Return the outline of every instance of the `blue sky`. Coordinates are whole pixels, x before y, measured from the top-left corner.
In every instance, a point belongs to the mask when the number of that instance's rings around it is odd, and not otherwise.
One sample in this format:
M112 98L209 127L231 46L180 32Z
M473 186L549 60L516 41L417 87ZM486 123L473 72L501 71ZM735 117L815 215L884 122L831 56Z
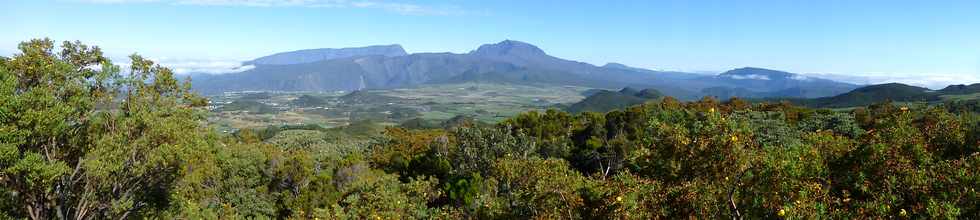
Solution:
M980 1L831 0L819 1L789 0L728 0L560 1L511 1L311 0L0 0L0 18L8 23L0 37L0 55L14 54L17 43L31 38L49 37L55 40L77 40L100 46L112 56L119 57L138 52L182 71L220 71L235 67L241 61L276 52L312 48L352 47L379 44L401 44L410 52L468 52L481 44L510 39L533 43L554 56L601 65L611 61L652 69L696 71L721 71L744 66L771 68L866 83L900 82L937 87L952 83L980 83Z

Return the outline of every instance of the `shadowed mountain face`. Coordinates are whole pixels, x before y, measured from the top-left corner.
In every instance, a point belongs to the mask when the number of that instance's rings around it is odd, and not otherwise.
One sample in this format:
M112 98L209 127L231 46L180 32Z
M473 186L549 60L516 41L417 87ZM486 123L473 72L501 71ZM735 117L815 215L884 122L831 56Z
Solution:
M755 68L736 69L716 76L679 72L656 71L612 63L601 66L553 57L534 45L514 40L506 40L498 43L481 45L477 49L465 54L443 53L423 53L407 54L399 45L373 46L357 48L303 50L275 54L244 63L256 67L244 72L203 76L194 74L194 89L204 93L217 93L229 91L262 90L287 91L323 91L395 88L437 83L478 82L500 83L569 85L599 88L620 88L624 87L655 88L664 94L682 99L695 99L705 95L745 94L752 97L786 96L791 97L814 97L836 95L849 91L858 86L834 81L799 76L791 73Z

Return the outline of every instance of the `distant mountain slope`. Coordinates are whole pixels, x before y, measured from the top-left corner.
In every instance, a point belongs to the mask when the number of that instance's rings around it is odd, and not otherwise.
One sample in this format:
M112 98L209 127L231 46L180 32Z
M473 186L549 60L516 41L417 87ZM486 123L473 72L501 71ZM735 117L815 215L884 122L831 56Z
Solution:
M395 88L416 85L450 78L466 72L481 73L496 71L510 71L519 69L510 64L484 60L465 55L445 53L421 53L394 57L374 56L336 59L311 63L287 65L262 65L245 72L218 75L200 80L195 79L195 90L205 93L217 93L227 91L258 90L299 91L324 91Z
M628 66L623 64L617 63L608 63L602 66L604 68L615 69L619 69L632 71L640 73L644 73L654 75L661 79L668 80L687 80L699 78L705 76L704 74L688 73L684 72L668 71L657 71L646 69Z
M392 45L382 45L362 47L333 49L329 48L300 50L287 52L278 53L271 55L258 58L244 63L244 65L282 65L295 64L310 63L334 59L374 55L388 56L390 57L407 55L406 51L399 45L396 44Z
M195 89L205 93L214 93L226 91L257 90L305 91L373 89L393 88L432 83L471 81L482 81L516 83L543 83L610 88L633 85L647 87L654 85L656 81L655 76L633 72L627 70L603 68L584 63L559 59L548 55L533 45L515 41L505 41L497 44L483 45L479 49L467 54L437 53L422 53L393 57L377 55L334 59L309 63L286 65L260 65L253 69L238 73L225 74L195 79Z
M734 96L750 98L765 97L792 97L811 98L832 96L844 93L859 87L858 85L811 77L782 71L750 67L730 70L716 76L700 78L700 81L718 85L717 86L701 89L704 94L721 98L728 98Z
M589 111L594 112L606 112L611 110L623 108L634 105L643 103L647 101L663 97L659 91L652 89L639 90L627 87L617 92L605 90L598 91L579 102L569 106L566 110L573 113Z
M193 85L195 90L206 94L230 91L320 91L343 90L355 90L360 89L360 80L366 73L363 68L355 63L343 60L329 60L312 63L285 65L260 65L253 69L238 73L221 74L206 78L194 78Z
M837 95L855 89L856 85L815 78L779 71L756 68L740 68L715 76L678 72L656 71L612 63L601 66L553 57L536 46L520 41L506 40L498 43L481 45L477 49L465 54L443 53L426 53L406 54L399 45L377 46L358 48L304 50L274 54L245 63L256 67L242 72L214 75L192 75L195 90L208 94L232 91L325 91L398 88L437 83L480 82L567 85L609 89L627 87L654 88L666 95L685 100L697 99L705 95L760 97L816 97Z
M859 88L847 93L831 97L803 100L802 104L813 107L834 108L861 106L888 101L902 102L937 101L941 100L940 96L944 92L930 90L925 88L896 83L873 85Z

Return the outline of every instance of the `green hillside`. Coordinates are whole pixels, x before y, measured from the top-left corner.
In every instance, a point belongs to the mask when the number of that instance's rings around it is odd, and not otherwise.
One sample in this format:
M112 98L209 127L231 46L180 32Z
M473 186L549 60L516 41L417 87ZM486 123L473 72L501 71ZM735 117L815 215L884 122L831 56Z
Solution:
M328 104L328 101L324 98L311 95L301 95L291 102L293 105L303 107L314 107L323 106Z
M604 90L589 93L593 93L583 100L573 104L566 109L568 112L606 112L615 109L619 109L634 105L641 104L649 100L657 99L664 96L659 91L652 89L646 89L641 91L628 87L617 92Z
M277 111L276 109L271 106L257 101L251 100L237 100L223 106L221 111L247 111L251 113L264 114L273 113Z

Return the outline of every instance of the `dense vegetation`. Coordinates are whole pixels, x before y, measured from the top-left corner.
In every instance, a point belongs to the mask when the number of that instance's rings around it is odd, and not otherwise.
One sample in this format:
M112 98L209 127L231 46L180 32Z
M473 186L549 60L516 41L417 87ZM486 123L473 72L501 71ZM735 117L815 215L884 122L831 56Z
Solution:
M204 123L203 100L187 90L190 86L175 79L170 71L134 54L126 74L102 55L100 49L66 41L57 53L51 40L34 40L20 45L21 53L0 60L0 171L0 217L43 219L54 218L183 218L187 219L280 218L361 219L469 218L490 219L552 219L767 218L980 218L980 117L966 111L951 112L944 107L909 108L883 103L843 112L803 108L784 103L753 104L737 99L721 102L711 99L685 103L670 98L605 113L528 112L491 126L457 120L445 129L385 128L381 136L372 135L378 128L358 122L347 128L325 129L318 126L272 127L219 136Z

